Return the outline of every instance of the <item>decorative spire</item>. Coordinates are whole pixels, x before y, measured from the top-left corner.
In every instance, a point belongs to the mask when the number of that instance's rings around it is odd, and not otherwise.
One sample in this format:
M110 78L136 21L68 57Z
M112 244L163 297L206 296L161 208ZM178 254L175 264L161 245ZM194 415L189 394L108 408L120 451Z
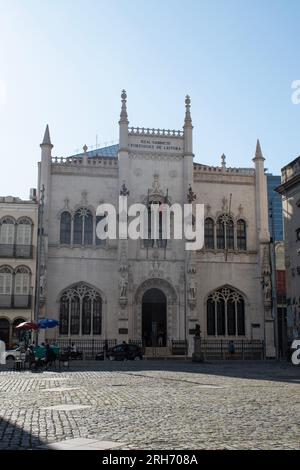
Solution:
M256 159L261 159L265 160L263 156L261 148L259 139L257 139L257 143L256 148L254 161Z
M226 168L226 157L224 153L223 153L221 157L221 161L222 169L225 170Z
M86 155L88 148L86 144L83 146L83 150Z
M128 124L127 103L126 105L127 99L127 95L125 90L123 88L121 96L122 103L120 117L120 121L118 122L122 123L123 122Z
M184 127L191 126L192 122L190 110L191 104L191 100L189 95L186 95L185 102L186 111L185 114Z
M48 124L47 123L46 129L44 135L43 141L41 145L48 145L52 147L53 147L52 143L51 142L49 128Z
M195 200L196 200L196 194L194 193L192 188L190 184L189 187L187 195L187 199L190 204Z

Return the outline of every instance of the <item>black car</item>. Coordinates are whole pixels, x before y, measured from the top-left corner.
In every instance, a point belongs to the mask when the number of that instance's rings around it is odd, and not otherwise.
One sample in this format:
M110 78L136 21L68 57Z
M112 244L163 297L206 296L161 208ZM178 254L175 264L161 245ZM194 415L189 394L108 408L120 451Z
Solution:
M143 359L143 354L142 350L138 345L134 344L120 344L108 349L106 353L106 357L111 360L126 360L124 359L133 360L139 360ZM104 350L96 354L95 360L104 360Z

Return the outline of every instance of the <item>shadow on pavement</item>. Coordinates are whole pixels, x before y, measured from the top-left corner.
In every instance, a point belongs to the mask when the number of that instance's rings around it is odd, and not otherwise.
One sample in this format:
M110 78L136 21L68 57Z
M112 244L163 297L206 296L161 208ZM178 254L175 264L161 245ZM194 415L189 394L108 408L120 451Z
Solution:
M34 436L22 428L5 419L0 416L0 451L7 450L30 450L46 443L38 437Z
M286 361L277 362L273 361L220 361L199 363L195 363L190 360L148 360L136 361L70 361L70 369L52 370L37 373L25 372L27 377L38 377L47 373L68 374L74 372L92 371L105 372L119 372L138 373L156 371L191 373L235 378L273 381L300 384L300 366L294 366L290 363ZM0 377L2 372L10 370L5 366L0 367ZM14 372L14 374L20 374L24 376L24 372Z

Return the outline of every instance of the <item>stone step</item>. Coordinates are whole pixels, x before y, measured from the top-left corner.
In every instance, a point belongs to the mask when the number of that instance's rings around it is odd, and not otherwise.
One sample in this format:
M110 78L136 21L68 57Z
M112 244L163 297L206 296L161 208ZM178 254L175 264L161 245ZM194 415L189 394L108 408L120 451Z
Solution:
M160 357L171 356L171 353L169 347L145 347L145 354L143 354L147 357Z

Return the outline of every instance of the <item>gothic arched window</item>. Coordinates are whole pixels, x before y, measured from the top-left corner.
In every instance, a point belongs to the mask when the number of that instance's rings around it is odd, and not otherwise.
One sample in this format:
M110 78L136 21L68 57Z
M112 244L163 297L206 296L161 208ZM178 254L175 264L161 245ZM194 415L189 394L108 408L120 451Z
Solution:
M91 212L90 211L86 211L86 214L84 220L84 244L87 245L92 245L93 243L93 216Z
M85 335L90 335L91 331L91 317L92 303L92 299L86 296L83 298L82 305L82 334Z
M217 236L217 248L220 249L224 249L225 247L225 230L224 223L220 220L222 219L218 219L216 228Z
M83 241L83 217L80 211L80 210L76 212L74 218L74 226L73 243L75 244L79 244L81 245Z
M78 296L74 295L71 300L70 330L71 335L79 335L80 331L80 300Z
M240 220L237 221L237 248L240 250L245 250L247 249L246 234L246 223L245 221L240 219Z
M71 215L68 211L64 211L61 215L60 220L60 243L63 244L70 244L71 242Z
M163 216L162 211L160 207L162 203L159 201L150 201L148 205L148 239L144 239L144 246L146 247L165 248L167 244L167 239L163 238L164 233L163 232ZM158 209L158 223L157 238L152 238L152 226L154 230L154 224L156 211L151 209L152 206Z
M74 219L74 230L73 243L78 244L91 245L93 242L93 216L90 210L86 208L81 208L76 211Z
M210 249L214 249L214 223L213 219L209 218L206 218L205 221L205 248Z
M67 295L63 295L60 300L60 325L59 330L60 328L60 334L64 335L68 335L69 329L69 299Z
M236 291L228 287L224 287L211 293L207 301L207 334L217 336L245 336L245 304L242 295Z
M82 283L66 290L62 295L60 299L60 334L63 335L101 335L102 329L102 300L100 294L94 289Z
M226 248L232 250L234 249L234 223L232 219L228 217L228 221L225 226L226 236Z
M98 296L94 301L93 316L93 334L96 335L100 335L102 330L102 301L101 297Z
M103 245L101 246L105 246L106 242L106 240L101 239L96 235L95 237L96 241L96 245L98 246ZM105 215L101 216L96 216L96 230L97 228L97 224L102 221L105 217ZM107 225L104 229L104 231L107 231Z
M226 214L223 214L218 218L217 223L217 248L220 249L234 249L234 224L233 220L230 215Z

